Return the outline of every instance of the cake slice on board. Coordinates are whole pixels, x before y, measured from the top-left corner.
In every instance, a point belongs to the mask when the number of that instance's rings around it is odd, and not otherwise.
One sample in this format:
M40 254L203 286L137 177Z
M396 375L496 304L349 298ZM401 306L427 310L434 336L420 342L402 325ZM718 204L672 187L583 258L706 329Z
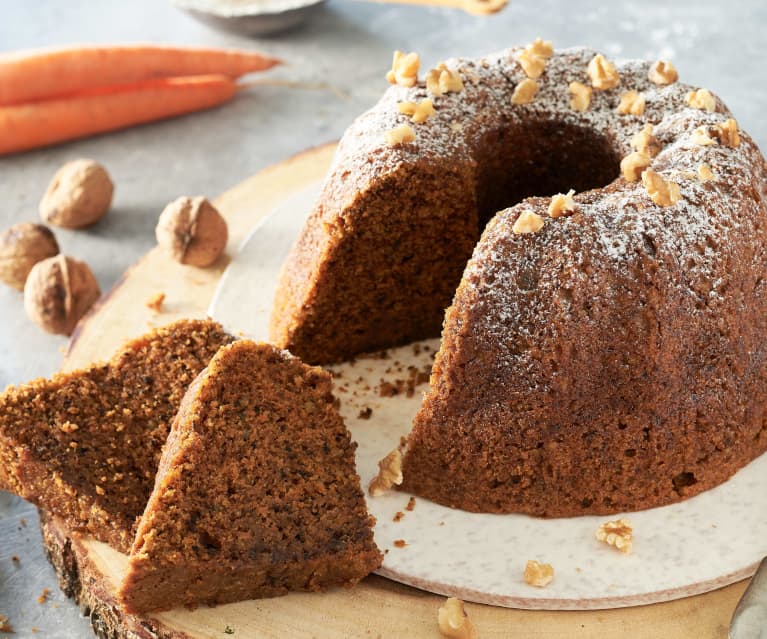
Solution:
M0 396L0 488L12 491L64 520L68 527L85 532L127 553L134 538L137 520L143 511L152 489L155 473L170 426L186 389L219 349L233 340L218 323L206 320L183 320L155 330L126 344L111 360L75 372L58 374L51 379L39 379L18 387L9 387Z
M368 515L355 466L355 447L334 403L329 375L269 345L243 340L222 348L185 394L162 456L153 491L141 520L120 594L127 610L140 613L185 605L214 604L285 594L289 590L321 590L334 585L351 586L380 565L382 557L372 538L373 518Z

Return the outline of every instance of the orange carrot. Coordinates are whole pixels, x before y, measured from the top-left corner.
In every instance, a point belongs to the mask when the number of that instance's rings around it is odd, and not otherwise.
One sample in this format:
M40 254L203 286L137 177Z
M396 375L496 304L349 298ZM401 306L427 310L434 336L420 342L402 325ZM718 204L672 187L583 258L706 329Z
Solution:
M168 78L112 88L108 92L97 89L79 96L11 106L0 106L0 155L35 148L89 135L113 130L216 106L230 100L238 90L238 86L229 76L207 75L178 78Z
M47 98L64 96L95 87L128 84L159 78L218 74L235 78L247 73L265 70L279 64L279 60L259 53L234 49L188 48L148 45L129 46L79 47L0 54L0 105L18 104Z

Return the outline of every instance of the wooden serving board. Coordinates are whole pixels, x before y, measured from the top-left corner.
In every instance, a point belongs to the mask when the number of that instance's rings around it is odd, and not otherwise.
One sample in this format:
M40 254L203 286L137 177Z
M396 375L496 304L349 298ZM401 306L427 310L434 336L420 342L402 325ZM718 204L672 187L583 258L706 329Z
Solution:
M125 556L100 543L68 531L60 522L43 518L43 542L65 593L75 598L85 614L90 614L97 635L117 639L156 638L293 638L344 639L362 637L438 638L437 611L444 599L373 575L351 590L338 590L323 594L297 593L274 599L252 601L189 612L182 609L142 619L124 614L116 600L115 590L126 561ZM108 357L123 341L181 317L204 317L216 286L230 259L225 255L209 270L180 266L155 248L133 265L78 326L65 357L64 370L71 370ZM544 639L576 639L614 637L684 639L725 638L732 613L748 582L741 582L707 594L655 605L600 611L557 612L525 611L474 604L465 606L477 628L480 639L518 637L534 637ZM286 197L323 178L336 146L326 145L301 154L265 170L220 196L215 203L228 222L230 233L227 255L233 255L255 225ZM159 314L146 306L148 299L159 292L167 296Z

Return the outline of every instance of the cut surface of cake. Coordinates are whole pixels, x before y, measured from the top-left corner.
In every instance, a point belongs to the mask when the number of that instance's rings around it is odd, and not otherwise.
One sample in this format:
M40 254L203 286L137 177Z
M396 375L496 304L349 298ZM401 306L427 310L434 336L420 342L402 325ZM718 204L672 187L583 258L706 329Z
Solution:
M320 590L337 585L351 586L380 565L382 557L372 538L373 519L368 515L355 466L355 446L335 406L329 375L271 346L243 340L221 349L186 393L161 459L153 492L141 520L120 594L127 610L142 612L185 605L214 604L284 594L290 590Z
M64 520L68 527L83 531L123 551L128 551L134 539L136 522L142 513L151 492L161 452L180 402L187 388L218 350L233 340L217 323L205 320L183 320L155 330L126 344L111 360L74 372L57 374L51 379L39 379L23 385L6 389L0 397L0 488L12 491Z
M764 275L767 258L767 167L759 150L719 98L706 89L680 83L672 64L634 61L615 64L587 48L554 52L548 43L538 42L478 59L455 59L391 89L344 134L318 202L283 267L270 325L274 343L313 363L327 363L436 334L445 320L428 393L404 448L403 489L464 510L562 516L635 510L674 502L719 484L767 449L767 293Z

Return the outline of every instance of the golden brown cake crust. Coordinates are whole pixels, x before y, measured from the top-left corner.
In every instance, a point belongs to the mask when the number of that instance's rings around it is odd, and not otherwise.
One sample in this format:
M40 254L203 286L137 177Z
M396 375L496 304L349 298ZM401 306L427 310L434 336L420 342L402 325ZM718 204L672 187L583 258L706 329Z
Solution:
M162 456L152 494L138 528L128 570L120 591L127 610L139 612L205 603L212 604L284 594L289 590L319 590L335 585L351 586L379 566L382 558L372 539L372 519L367 513L354 458L355 447L334 405L330 376L269 345L242 340L222 349L186 393Z
M0 487L10 490L65 520L70 528L82 530L126 552L134 539L136 521L141 514L152 489L156 467L173 418L186 389L220 347L234 340L217 323L205 320L183 320L155 330L126 344L109 362L71 373L56 374L51 380L39 379L18 387L9 387L0 397Z

